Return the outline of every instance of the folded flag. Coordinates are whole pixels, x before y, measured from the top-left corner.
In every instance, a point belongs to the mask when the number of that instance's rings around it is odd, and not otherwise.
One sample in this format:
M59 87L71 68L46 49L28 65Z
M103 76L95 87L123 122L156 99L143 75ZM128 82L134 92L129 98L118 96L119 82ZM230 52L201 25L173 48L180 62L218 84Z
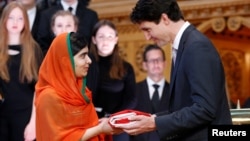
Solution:
M139 111L133 110L125 110L118 112L111 115L109 119L109 124L112 126L114 126L118 124L130 124L134 121L130 121L128 118L132 116L138 115L151 116L151 114Z

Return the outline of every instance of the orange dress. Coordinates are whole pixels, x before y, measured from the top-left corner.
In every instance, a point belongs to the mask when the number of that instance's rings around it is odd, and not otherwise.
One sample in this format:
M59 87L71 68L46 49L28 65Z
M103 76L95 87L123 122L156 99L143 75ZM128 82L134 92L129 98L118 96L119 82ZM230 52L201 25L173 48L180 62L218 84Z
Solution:
M72 61L73 58L68 49L70 45L69 42L68 34L65 33L56 37L52 43L48 51L40 68L38 81L36 85L36 98L35 102L36 108L36 129L37 141L79 141L88 128L92 127L98 124L98 118L94 107L92 102L92 98L91 91L84 87L83 83L83 79L77 79L75 76ZM90 139L89 141L102 141L104 140L102 135L99 135ZM90 102L86 102L81 91L84 90L86 95Z

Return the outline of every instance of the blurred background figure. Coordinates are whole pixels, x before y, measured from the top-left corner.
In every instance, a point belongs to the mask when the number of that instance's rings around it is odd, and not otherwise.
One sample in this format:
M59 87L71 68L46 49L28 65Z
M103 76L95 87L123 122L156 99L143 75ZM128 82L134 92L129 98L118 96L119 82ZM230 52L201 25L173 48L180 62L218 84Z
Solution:
M34 94L35 88L35 84L38 78L38 72L42 59L42 52L39 46L35 41L32 36L30 31L29 24L28 16L24 7L20 3L16 2L11 2L6 5L3 11L0 21L0 31L1 35L0 42L0 61L1 59L0 68L0 86L4 98L4 102L2 104L0 108L0 141L31 141L35 139L35 118L33 118L35 113L31 116L32 112Z
M36 0L15 0L22 3L26 9L27 11L29 22L30 30L34 39L37 41L38 23L39 25L40 20L40 16L42 9L37 6Z
M0 0L0 16L1 16L2 11L6 4L6 1L4 0Z
M60 3L60 0L37 0L37 3L40 8L45 9L46 9L52 6L57 5Z
M166 58L163 49L155 44L149 44L145 46L145 48L143 54L142 53L143 64L142 64L144 69L147 73L147 77L143 80L137 83L136 86L136 94L138 101L135 109L141 111L153 114L158 112L162 112L168 110L169 98L169 84L166 80L164 76L164 71L166 68ZM160 141L159 135L155 131L154 131L134 136L130 136L130 141ZM157 87L156 89L154 88Z
M40 7L44 9L48 8L55 5L59 5L60 4L60 0L37 0L37 2L39 6ZM87 6L90 4L88 3L92 0L81 0L83 3L84 4Z
M58 11L52 16L51 23L51 28L54 34L54 36L58 36L59 34L67 32L68 33L72 32L76 32L77 30L79 21L77 17L73 15L70 11L58 10L60 11Z
M118 34L115 25L111 21L105 20L101 20L94 26L92 34L92 45L90 48L90 50L92 61L87 77L87 85L93 93L93 101L100 119L101 118L122 110L129 109L134 109L136 104L135 87L135 76L134 71L131 64L127 62L121 57L119 53L118 40ZM120 134L112 136L114 141L129 141L129 136L125 133Z
M1 14L3 9L9 2L14 1L16 0L0 0L0 16Z
M98 19L98 16L96 12L88 8L87 7L85 1L79 0L61 0L59 4L54 5L45 10L41 13L41 21L39 24L38 37L38 41L44 53L46 53L54 37L54 34L52 30L47 30L52 28L50 28L51 18L53 14L60 10L62 10L69 11L79 19L79 25L77 31L77 33L81 34L87 38L90 43L91 37L91 32L93 28L93 26L97 23Z

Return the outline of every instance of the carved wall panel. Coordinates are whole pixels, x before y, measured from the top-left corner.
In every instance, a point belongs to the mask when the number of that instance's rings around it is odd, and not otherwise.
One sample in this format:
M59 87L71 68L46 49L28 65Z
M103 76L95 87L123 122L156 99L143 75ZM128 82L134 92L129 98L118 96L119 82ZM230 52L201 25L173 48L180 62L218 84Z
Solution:
M250 92L249 83L250 79L249 74L250 74L249 63L250 47L249 43L250 35L250 30L249 28L250 24L247 24L250 22L249 17L235 16L227 17L213 18L204 22L200 24L197 28L205 33L213 42L219 51L222 59L225 70L228 90L230 97L231 101L236 105L238 99L242 105L248 97L250 97Z
M235 50L231 50L225 49L221 51L220 52L221 58L222 58L225 70L227 83L228 91L233 102L236 103L238 99L243 103L245 98L243 94L243 89L244 89L243 85L241 85L242 80L243 82L244 72L244 66L245 62L244 57L245 55L243 51ZM238 81L235 81L236 80Z

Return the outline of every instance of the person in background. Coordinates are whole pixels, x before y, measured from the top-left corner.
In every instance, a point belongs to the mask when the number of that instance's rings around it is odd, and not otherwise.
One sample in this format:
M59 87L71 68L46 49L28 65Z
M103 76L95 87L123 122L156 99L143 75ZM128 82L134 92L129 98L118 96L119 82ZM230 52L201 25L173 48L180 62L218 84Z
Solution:
M15 0L0 0L0 16L1 18L1 14L5 6L12 1L17 1Z
M37 41L38 23L39 25L40 20L40 16L42 9L40 9L37 5L36 0L15 0L22 3L26 9L27 11L29 22L30 30L34 39Z
M44 9L46 9L52 6L56 5L60 5L60 0L37 0L37 4L40 5L38 6ZM88 6L90 1L92 0L80 0L82 1L84 5Z
M147 40L151 40L159 46L164 46L171 43L172 51L172 57L173 61L170 80L170 90L169 95L170 99L169 104L169 109L162 113L157 113L149 117L145 116L133 116L128 119L134 123L127 125L117 125L116 128L121 128L126 132L132 135L135 135L151 131L157 131L161 139L167 140L190 141L208 141L208 127L212 125L231 125L232 121L225 86L225 74L222 62L218 52L210 40L187 21L185 21L179 6L176 0L138 0L130 16L131 21L139 26Z
M6 0L0 0L0 18L1 16L3 8L6 6Z
M0 22L0 31L1 35L0 42L1 46L0 47L0 90L1 88L4 100L0 108L0 141L31 141L35 139L35 123L34 112L32 112L34 94L35 90L35 84L38 78L38 70L43 58L43 55L38 43L36 43L32 36L30 31L29 24L28 16L25 9L21 3L15 1L10 3L4 8Z
M135 76L133 68L131 64L127 62L121 57L119 53L118 40L118 34L115 25L111 21L107 20L101 20L93 27L92 38L92 45L90 48L90 54L92 59L92 63L90 66L89 72L87 76L88 79L87 84L93 94L93 101L100 119L101 118L120 111L122 110L135 108L136 102L135 87ZM129 137L126 133L121 134L112 136L114 141L128 141Z
M44 9L48 9L50 7L55 5L60 4L60 0L37 0L37 4L40 8Z
M147 73L147 78L141 81L136 84L136 94L138 101L135 109L141 111L148 113L154 114L160 112L162 112L168 109L169 99L169 83L165 80L164 71L166 68L166 59L164 50L160 47L155 44L149 44L145 46L144 51L142 55L143 62L142 64L144 69ZM130 141L160 141L159 135L155 131L154 131L146 133L135 136L130 136ZM159 93L155 92L155 87L157 87L156 91L159 91L157 92ZM155 101L155 94L157 98Z
M46 55L39 71L38 81L36 85L36 97L35 101L36 111L36 132L38 141L77 141L81 140L98 141L104 141L105 134L112 134L117 132L108 124L108 118L102 118L99 122L92 100L91 91L86 86L86 77L91 60L88 55L88 44L86 39L78 34L72 32L70 33L63 33L55 37Z
M51 28L54 34L54 36L56 36L62 33L68 32L66 33L75 32L77 31L79 21L77 17L72 14L71 12L62 10L57 11L52 17L51 20Z
M39 24L38 37L38 41L45 55L51 43L54 38L54 32L50 30L51 18L58 10L62 10L69 11L79 19L79 25L77 31L77 33L81 34L87 38L89 43L90 43L91 39L91 32L93 28L93 26L97 23L98 19L98 17L97 12L93 11L93 10L86 7L85 1L79 0L60 0L60 4L57 4L48 8L41 13L41 21Z

